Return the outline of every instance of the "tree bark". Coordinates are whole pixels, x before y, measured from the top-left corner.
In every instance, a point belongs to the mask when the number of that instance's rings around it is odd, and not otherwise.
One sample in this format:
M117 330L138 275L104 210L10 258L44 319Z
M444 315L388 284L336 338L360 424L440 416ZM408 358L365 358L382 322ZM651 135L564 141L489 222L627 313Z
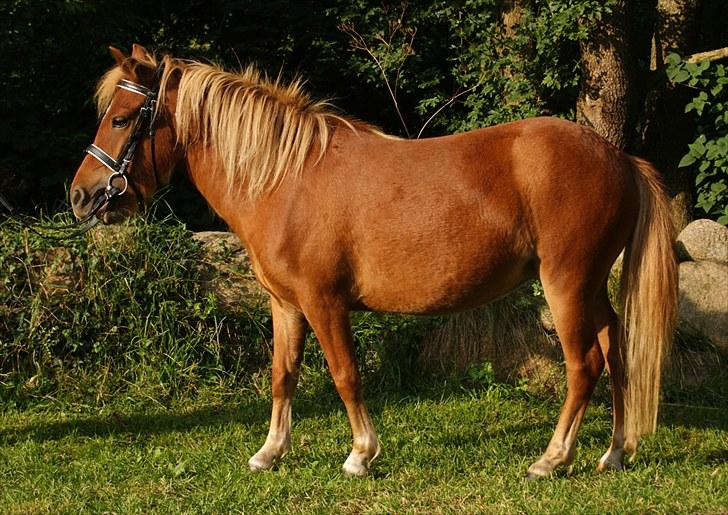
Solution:
M666 187L671 197L671 204L676 227L679 231L692 220L693 192L692 176L685 170L677 167L681 158L687 151L687 146L691 141L694 132L692 118L684 113L684 107L690 99L690 92L683 88L676 88L671 85L664 74L664 64L667 54L673 51L685 56L694 49L697 33L697 17L701 0L657 0L657 20L653 35L650 62L651 88L646 96L641 135L643 152L662 172Z
M500 57L506 56L511 50L509 47L510 40L516 36L518 28L522 21L525 9L524 6L526 0L504 0L501 7L500 18L500 36L503 43L497 50ZM520 73L513 70L509 64L501 68L500 72L503 77L509 81L517 82L523 80L523 78ZM506 87L501 93L502 97L502 102L507 105L512 105L520 101L509 98L509 92Z
M576 105L576 117L578 123L591 127L621 150L627 145L629 128L632 126L631 63L627 30L627 9L626 0L618 0L610 13L603 17L602 21L591 27L589 38L580 43L582 80L581 88Z

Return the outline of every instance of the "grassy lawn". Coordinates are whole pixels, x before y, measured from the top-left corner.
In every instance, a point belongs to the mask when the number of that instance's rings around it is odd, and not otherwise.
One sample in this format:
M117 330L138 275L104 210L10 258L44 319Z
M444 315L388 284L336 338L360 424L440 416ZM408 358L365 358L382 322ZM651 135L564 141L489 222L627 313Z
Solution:
M475 390L442 383L419 388L407 395L374 391L368 402L384 448L367 479L345 478L339 470L350 448L349 424L334 392L326 386L305 390L294 405L294 448L274 472L250 473L245 462L265 440L270 400L254 393L204 392L163 405L122 395L100 408L45 400L25 409L4 411L0 420L0 511L7 513L362 513L544 513L728 513L728 412L723 408L666 406L658 433L645 439L635 462L623 473L596 474L594 466L609 442L610 426L608 403L600 399L591 407L580 435L578 455L572 472L536 483L523 479L528 464L546 447L559 408L555 399L533 398L514 388L500 385Z

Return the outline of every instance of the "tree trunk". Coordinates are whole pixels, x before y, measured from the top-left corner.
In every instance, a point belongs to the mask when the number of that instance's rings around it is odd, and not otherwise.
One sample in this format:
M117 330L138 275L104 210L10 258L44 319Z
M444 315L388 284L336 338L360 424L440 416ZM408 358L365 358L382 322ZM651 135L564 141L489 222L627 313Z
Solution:
M605 15L601 21L591 28L589 38L580 43L582 76L580 93L576 105L576 121L592 128L620 149L624 149L628 140L628 130L632 125L631 72L630 65L631 61L627 33L627 13L626 0L618 0L610 14Z
M693 193L692 176L686 171L677 167L681 157L685 154L693 136L693 127L692 118L684 113L684 107L690 99L690 92L683 88L676 88L671 85L664 74L664 64L667 54L674 51L684 55L691 53L694 48L697 32L697 16L701 0L657 0L657 20L653 35L650 62L650 78L651 88L646 96L642 127L642 145L645 155L661 170L671 201L676 228L680 230L692 220Z
M504 0L501 7L500 18L500 33L502 45L496 49L500 57L506 56L511 50L510 45L513 38L517 36L518 27L522 21L525 9L525 0ZM524 80L521 73L513 70L510 65L505 65L500 70L501 75L510 82L519 82ZM510 92L508 88L504 88L501 93L502 97L501 101L506 105L511 105L521 102L520 98L516 99L510 98Z

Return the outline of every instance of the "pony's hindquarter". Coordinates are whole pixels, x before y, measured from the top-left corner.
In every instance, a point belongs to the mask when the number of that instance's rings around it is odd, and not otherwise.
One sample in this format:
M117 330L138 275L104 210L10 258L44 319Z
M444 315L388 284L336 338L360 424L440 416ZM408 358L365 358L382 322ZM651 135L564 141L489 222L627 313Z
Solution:
M629 156L634 172L639 195L639 213L634 231L625 251L622 276L621 292L625 327L624 350L626 366L625 417L625 450L631 453L635 452L640 434L654 432L656 427L659 401L662 365L670 347L677 313L677 264L674 248L674 229L668 200L663 191L658 172L648 161Z

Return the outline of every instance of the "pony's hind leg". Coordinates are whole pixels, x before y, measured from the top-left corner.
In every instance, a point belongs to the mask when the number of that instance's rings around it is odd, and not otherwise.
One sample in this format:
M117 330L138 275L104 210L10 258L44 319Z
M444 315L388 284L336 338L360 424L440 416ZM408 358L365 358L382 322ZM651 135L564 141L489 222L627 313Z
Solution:
M605 285L602 293L598 296L595 314L594 318L598 333L598 339L603 354L606 358L610 376L612 391L613 431L611 444L609 448L599 461L598 470L614 469L619 470L623 469L624 446L624 390L625 382L623 358L620 348L621 333L622 329L617 316L609 302Z
M251 471L271 469L276 461L290 450L291 414L291 403L293 394L297 384L304 342L308 326L303 314L293 306L282 304L272 297L271 306L274 334L274 349L272 369L272 386L273 402L270 429L264 445L248 462Z
M341 308L335 302L327 303L323 302L310 311L306 310L306 315L321 345L337 390L345 406L350 423L353 436L353 449L342 467L346 474L360 476L366 474L370 463L378 456L380 449L376 433L364 403L361 382L356 360L353 338L351 331L348 310Z
M575 452L576 437L585 411L594 388L604 367L604 359L597 341L596 332L591 311L593 302L583 292L555 293L553 286L544 280L544 289L552 311L565 356L568 391L554 433L546 450L539 460L532 464L528 470L529 480L550 475L558 467L571 465Z

